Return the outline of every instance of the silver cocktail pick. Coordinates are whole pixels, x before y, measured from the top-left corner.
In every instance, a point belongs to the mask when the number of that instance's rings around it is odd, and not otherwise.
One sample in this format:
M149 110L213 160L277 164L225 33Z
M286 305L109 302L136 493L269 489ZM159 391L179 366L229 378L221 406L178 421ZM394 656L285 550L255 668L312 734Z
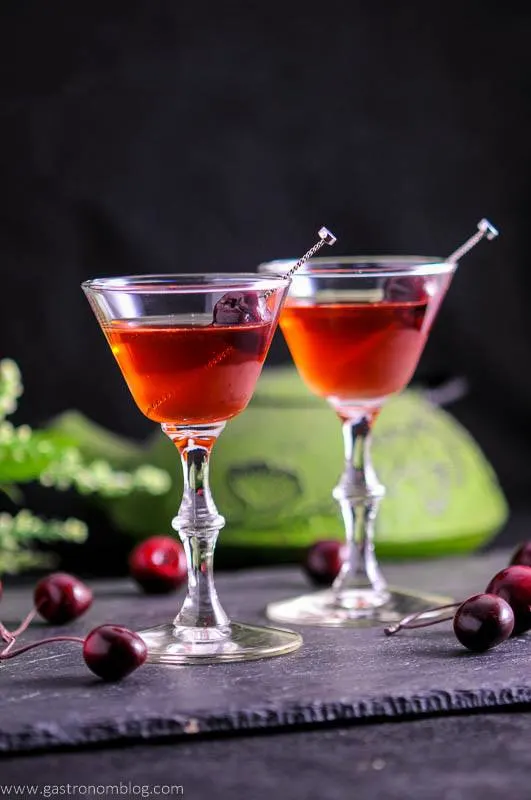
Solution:
M319 239L286 273L284 277L291 278L295 271L297 270L326 244L331 246L335 244L338 239L325 227L321 227L318 232ZM206 367L211 367L218 363L232 350L232 346L229 346L210 361ZM263 292L264 299L268 299L273 293L275 289L269 289Z
M293 265L284 276L289 279L299 268L311 258L326 244L332 246L336 243L337 239L326 227L321 227L318 232L319 240ZM264 292L264 296L266 299L275 291L271 289Z
M318 232L319 240L290 268L285 277L291 277L298 269L318 252L323 246L325 244L332 246L336 243L337 239L326 227L321 227Z
M451 254L446 260L447 262L456 263L485 237L489 241L495 239L499 234L498 230L486 219L484 218L477 223L478 231L473 235L460 247Z

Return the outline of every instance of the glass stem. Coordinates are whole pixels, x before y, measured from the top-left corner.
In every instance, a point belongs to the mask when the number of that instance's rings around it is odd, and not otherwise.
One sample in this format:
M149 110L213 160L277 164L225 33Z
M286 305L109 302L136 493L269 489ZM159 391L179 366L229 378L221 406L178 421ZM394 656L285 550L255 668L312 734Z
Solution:
M363 607L366 599L368 607L383 603L387 600L386 582L381 573L374 553L374 524L379 505L386 491L378 480L372 465L370 454L372 424L376 415L374 410L362 410L343 419L343 429L345 460L345 468L338 484L333 491L334 498L338 501L345 525L346 545L343 566L332 587L339 605L354 603L357 607Z
M186 553L188 572L188 592L181 609L174 620L174 627L186 629L187 635L193 637L195 631L198 639L206 640L228 634L230 621L219 601L214 583L213 570L214 551L219 532L226 522L218 512L209 487L209 461L213 446L226 423L219 424L190 427L163 424L162 428L179 450L183 467L184 487L182 502L177 515L172 522L172 526L179 534Z

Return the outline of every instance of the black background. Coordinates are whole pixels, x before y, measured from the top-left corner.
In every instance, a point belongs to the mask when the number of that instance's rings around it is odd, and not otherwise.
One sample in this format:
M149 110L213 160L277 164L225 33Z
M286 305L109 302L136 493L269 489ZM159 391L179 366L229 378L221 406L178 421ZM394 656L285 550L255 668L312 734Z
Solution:
M527 4L512 2L364 2L305 4L240 2L39 2L3 2L0 21L1 95L0 146L0 355L16 358L23 371L26 389L18 419L36 424L63 410L76 407L107 427L137 437L153 430L132 403L78 284L85 278L118 273L253 269L261 260L301 254L314 240L317 228L324 223L338 235L337 253L410 253L445 256L472 233L480 216L488 216L502 231L496 243L480 245L461 265L423 358L416 379L434 382L453 375L467 376L470 393L451 410L469 427L495 466L514 509L528 504L531 486L531 267L529 261L529 151L531 10ZM277 337L270 361L287 360L286 347Z

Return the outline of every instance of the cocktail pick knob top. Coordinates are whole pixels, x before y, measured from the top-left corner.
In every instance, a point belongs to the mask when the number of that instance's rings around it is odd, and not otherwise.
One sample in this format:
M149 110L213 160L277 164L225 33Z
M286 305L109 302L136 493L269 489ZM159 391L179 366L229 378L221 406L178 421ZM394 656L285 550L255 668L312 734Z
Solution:
M336 243L337 239L326 227L321 227L318 233L319 237L327 244L331 246Z
M483 218L478 224L478 229L485 233L487 240L491 240L495 238L499 235L499 231L487 219Z
M485 218L482 218L477 225L478 230L460 247L451 254L446 260L447 262L456 263L480 241L485 237L489 242L498 236L499 232L491 222Z
M289 269L285 275L286 278L290 278L299 268L311 258L326 244L332 246L336 243L337 239L330 230L323 226L318 231L319 240ZM269 297L272 292L268 289L264 294L265 298Z

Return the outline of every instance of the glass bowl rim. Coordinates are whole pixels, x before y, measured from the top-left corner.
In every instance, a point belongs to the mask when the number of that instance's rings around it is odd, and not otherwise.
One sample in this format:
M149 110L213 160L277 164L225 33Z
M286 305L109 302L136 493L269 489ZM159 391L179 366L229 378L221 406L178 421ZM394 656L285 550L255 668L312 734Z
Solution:
M272 271L265 274L256 273L216 272L151 274L127 275L89 279L82 282L80 287L86 292L125 292L141 294L197 293L220 292L228 290L235 290L244 291L253 289L266 290L289 286L290 279L280 273ZM211 282L200 283L201 278L210 279Z
M361 256L345 256L312 258L292 276L292 281L299 277L316 277L354 278L383 277L411 275L421 275L425 276L452 273L457 267L457 263L434 257L399 255L363 255ZM296 263L296 259L279 259L260 263L257 268L261 274L274 274L288 270Z

